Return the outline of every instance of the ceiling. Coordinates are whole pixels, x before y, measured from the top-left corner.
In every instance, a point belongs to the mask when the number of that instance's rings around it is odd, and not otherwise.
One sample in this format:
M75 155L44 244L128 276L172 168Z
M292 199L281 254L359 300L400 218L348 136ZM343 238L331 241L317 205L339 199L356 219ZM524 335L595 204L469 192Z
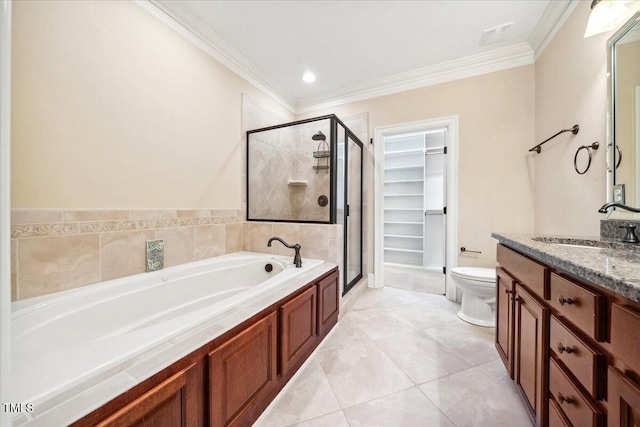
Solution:
M222 62L241 74L278 97L296 111L389 93L533 62L534 54L543 44L574 0L551 0L360 1L231 1L157 0L153 3L225 58ZM495 42L489 38L490 43L480 45L484 30L508 23L513 23ZM315 73L317 80L310 85L302 81L302 73L309 70Z

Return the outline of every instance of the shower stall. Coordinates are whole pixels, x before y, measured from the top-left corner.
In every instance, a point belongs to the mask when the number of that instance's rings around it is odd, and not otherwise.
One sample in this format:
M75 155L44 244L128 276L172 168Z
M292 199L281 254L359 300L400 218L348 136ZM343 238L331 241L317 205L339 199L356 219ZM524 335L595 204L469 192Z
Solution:
M300 223L333 224L342 226L343 247L334 249L343 252L343 294L347 293L362 277L362 247L363 243L362 200L363 143L335 114L247 131L247 180L246 184L247 200L247 221L258 221Z

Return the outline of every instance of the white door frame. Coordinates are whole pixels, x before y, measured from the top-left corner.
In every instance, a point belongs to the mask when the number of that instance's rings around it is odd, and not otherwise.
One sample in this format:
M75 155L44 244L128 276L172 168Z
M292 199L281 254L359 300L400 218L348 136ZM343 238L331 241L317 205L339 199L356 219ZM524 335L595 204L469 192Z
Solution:
M11 279L10 272L11 265L10 242L10 139L11 75L11 0L0 0L0 379L0 402L6 403L11 401L10 389L11 383L10 344ZM10 414L0 407L0 426L10 425Z
M416 132L437 128L447 128L446 181L447 185L446 196L447 203L446 234L446 246L445 263L447 267L446 280L446 297L451 300L456 300L456 285L450 278L451 268L457 266L457 230L458 218L457 214L458 196L458 181L457 176L458 154L458 115L427 120L374 128L374 254L375 288L382 288L384 283L384 268L383 264L384 244L383 234L384 184L384 138L393 135Z

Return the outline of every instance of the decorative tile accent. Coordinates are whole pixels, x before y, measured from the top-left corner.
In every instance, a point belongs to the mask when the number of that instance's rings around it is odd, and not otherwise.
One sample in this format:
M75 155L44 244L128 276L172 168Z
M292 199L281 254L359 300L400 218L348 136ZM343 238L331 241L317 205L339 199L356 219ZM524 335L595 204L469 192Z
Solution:
M78 224L55 223L53 224L42 224L16 225L11 227L11 237L14 238L46 236L66 235L77 234L78 230Z
M178 218L173 218L171 219L163 219L141 220L137 221L137 225L138 229L153 229L169 227L176 227L180 226Z
M178 223L180 227L189 226L198 226L207 225L211 224L211 218L207 217L196 217L192 218L180 218Z
M83 222L79 223L79 233L92 233L135 230L137 229L136 222L134 221L109 221L105 222Z

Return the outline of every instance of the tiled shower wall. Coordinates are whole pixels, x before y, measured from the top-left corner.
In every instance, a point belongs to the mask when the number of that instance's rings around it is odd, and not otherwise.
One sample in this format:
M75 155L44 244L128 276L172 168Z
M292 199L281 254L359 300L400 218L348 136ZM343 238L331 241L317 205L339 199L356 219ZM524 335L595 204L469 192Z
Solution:
M169 209L147 210L85 210L63 209L13 209L12 214L11 240L12 260L12 300L19 300L140 273L145 272L146 240L165 239L165 267L172 266L242 250L244 213L236 209L212 210L181 210Z

